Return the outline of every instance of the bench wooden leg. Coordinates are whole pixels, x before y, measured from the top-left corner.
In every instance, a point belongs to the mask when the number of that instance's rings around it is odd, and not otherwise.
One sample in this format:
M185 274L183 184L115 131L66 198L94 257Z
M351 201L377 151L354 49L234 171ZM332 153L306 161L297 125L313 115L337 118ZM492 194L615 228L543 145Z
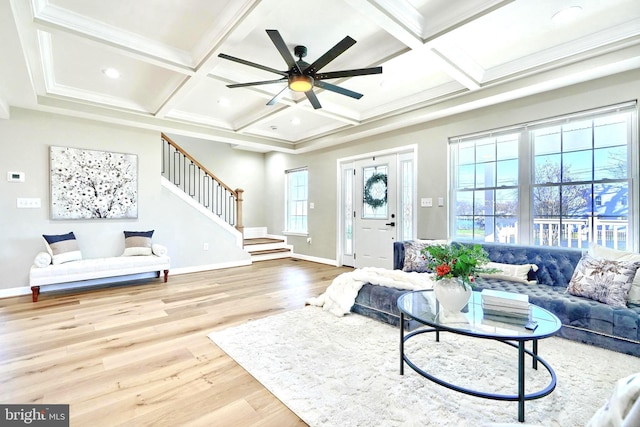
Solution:
M32 295L32 300L33 302L37 302L40 291L40 286L33 286L31 287Z
M168 276L169 270L164 270L164 282L166 283L168 279Z

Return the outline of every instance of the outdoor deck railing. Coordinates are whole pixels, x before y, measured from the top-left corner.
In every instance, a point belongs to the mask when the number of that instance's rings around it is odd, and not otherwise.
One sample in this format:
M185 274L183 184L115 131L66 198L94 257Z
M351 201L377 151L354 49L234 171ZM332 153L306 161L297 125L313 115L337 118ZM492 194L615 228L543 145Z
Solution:
M568 220L548 219L535 219L533 225L533 244L544 246L556 246L582 248L587 248L591 241L603 246L615 249L626 250L627 246L628 220L601 219L593 216L592 218ZM518 229L517 225L503 228L498 233L498 242L505 243L517 243Z

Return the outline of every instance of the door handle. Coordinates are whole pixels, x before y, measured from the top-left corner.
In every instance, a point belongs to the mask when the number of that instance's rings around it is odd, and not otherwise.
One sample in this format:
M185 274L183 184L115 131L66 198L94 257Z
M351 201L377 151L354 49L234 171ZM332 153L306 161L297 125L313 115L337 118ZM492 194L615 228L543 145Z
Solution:
M387 223L384 225L391 226L395 226L395 222L389 222L391 223Z

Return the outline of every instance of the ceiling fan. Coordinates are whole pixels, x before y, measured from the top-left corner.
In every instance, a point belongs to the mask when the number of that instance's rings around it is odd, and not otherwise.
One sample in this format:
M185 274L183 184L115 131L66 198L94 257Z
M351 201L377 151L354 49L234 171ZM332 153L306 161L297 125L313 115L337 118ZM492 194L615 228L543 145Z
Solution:
M303 46L295 46L294 53L298 58L298 62L294 60L278 30L265 30L288 66L288 71L282 71L269 67L221 53L217 56L222 58L278 74L284 76L279 79L226 85L230 88L234 88L277 83L287 81L288 85L270 100L266 105L275 105L288 89L298 92L304 92L307 98L315 109L323 108L312 88L317 87L354 98L359 99L364 95L326 82L323 80L339 78L382 73L382 67L365 68L322 73L318 71L357 42L351 37L347 36L314 62L310 65L301 59L307 55L307 48Z

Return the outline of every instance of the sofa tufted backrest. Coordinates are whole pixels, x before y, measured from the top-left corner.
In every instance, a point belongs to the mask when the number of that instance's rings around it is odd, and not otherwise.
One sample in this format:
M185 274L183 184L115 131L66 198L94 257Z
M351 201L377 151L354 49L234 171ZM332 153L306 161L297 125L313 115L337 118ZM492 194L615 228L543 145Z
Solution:
M509 264L534 264L538 266L536 277L537 283L553 286L567 287L575 269L582 256L583 250L575 248L567 248L543 246L534 246L512 245L493 243L480 243L489 255L489 259L494 262Z
M536 264L538 268L536 279L538 283L553 286L567 287L575 268L582 256L583 250L575 248L568 248L541 246L531 246L478 242L487 251L490 261L508 264ZM404 242L394 242L394 269L402 269L404 264ZM471 242L456 242L458 243L471 244Z

